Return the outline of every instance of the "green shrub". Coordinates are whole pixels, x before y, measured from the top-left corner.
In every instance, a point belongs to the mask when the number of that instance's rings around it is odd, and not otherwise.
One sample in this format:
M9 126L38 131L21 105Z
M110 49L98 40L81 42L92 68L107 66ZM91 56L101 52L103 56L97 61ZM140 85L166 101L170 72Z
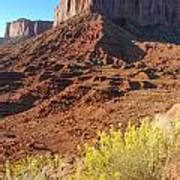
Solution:
M55 177L57 170L61 168L62 165L63 167L63 161L57 156L31 156L16 162L17 163L12 164L8 163L5 164L5 167L4 172L5 170L4 179L7 180L48 180L52 177L54 176Z
M180 133L180 129L179 123L174 123L173 128L171 134L166 134L161 130L155 127L149 122L144 121L140 127L136 127L133 125L129 125L124 134L118 130L111 130L110 133L104 133L100 134L100 139L99 144L95 147L90 146L86 146L85 155L82 161L82 165L77 168L75 176L71 179L86 180L140 180L153 180L168 179L169 171L168 173L169 167L175 156L180 155L176 154L177 150L176 148L177 146L178 137Z

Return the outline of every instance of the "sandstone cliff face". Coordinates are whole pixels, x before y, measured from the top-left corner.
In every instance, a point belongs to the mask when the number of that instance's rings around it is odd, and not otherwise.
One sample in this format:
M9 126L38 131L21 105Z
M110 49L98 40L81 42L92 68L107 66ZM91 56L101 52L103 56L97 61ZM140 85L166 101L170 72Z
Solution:
M10 23L7 23L6 28L5 37L7 38L24 37L28 37L35 36L51 28L53 23L54 22L48 21L33 21L26 19L19 19L16 21L14 21Z
M152 25L156 25L175 26L180 27L180 0L61 0L59 6L55 10L55 19L54 26L57 26L61 22L66 20L78 14L89 11L101 13L116 21L120 20L125 19L142 26Z

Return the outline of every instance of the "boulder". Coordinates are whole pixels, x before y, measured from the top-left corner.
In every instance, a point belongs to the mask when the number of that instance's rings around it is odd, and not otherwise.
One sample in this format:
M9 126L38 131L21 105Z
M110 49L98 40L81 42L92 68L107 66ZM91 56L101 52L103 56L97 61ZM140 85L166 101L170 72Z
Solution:
M166 113L166 117L167 116L169 120L177 120L175 119L179 120L178 119L180 120L180 103L176 104Z
M159 128L163 130L166 134L170 134L172 131L172 122L175 121L180 120L180 103L173 105L172 108L169 109L166 113L162 114L156 114L154 119L153 124L154 126Z

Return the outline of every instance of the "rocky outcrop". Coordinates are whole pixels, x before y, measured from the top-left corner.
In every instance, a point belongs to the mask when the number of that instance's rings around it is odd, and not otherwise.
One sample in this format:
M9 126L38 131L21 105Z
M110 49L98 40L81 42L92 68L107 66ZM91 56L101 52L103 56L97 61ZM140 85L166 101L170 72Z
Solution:
M159 128L166 132L168 135L169 137L169 135L172 131L172 123L180 119L180 103L176 103L178 104L173 105L171 109L170 109L165 113L160 114L156 114L154 120L153 125L154 125Z
M76 15L81 13L90 11L91 12L97 12L105 15L117 22L121 23L127 20L137 24L141 26L156 25L171 26L175 26L180 27L180 0L61 0L59 6L55 10L55 19L54 26L57 26L61 22L66 20Z
M35 36L51 28L53 23L54 22L48 21L33 21L26 19L19 19L10 23L7 23L6 28L5 37L7 38L24 37L28 37Z

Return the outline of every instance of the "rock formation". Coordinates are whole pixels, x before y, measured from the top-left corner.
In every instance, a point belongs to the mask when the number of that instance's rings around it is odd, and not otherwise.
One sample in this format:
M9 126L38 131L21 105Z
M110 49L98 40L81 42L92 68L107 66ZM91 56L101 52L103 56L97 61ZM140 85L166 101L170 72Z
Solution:
M10 23L7 23L6 27L5 36L7 38L24 37L28 37L35 36L51 28L53 23L54 22L48 21L32 21L27 19L21 18L23 19L19 19Z
M171 109L169 109L166 113L158 114L155 115L154 122L153 122L155 126L165 131L168 135L168 137L172 130L172 122L176 121L180 119L180 103L176 103L178 104L173 105Z
M57 26L61 22L66 20L74 16L83 12L87 12L88 11L101 13L118 22L126 21L127 20L141 26L156 25L171 26L175 26L180 27L180 0L61 0L59 6L55 10L55 19L54 26Z

